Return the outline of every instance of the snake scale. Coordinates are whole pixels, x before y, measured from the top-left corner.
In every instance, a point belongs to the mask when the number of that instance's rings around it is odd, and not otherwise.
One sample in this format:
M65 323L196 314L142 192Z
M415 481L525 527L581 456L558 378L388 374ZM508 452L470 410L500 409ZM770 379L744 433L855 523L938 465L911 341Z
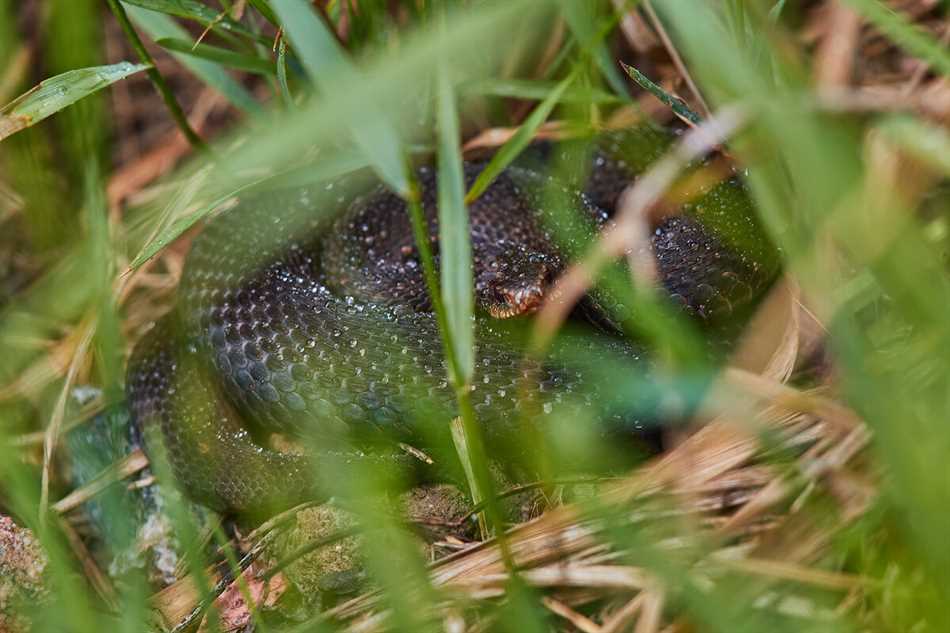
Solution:
M239 513L271 511L303 500L331 495L339 467L385 458L368 447L401 442L428 449L444 440L457 403L447 379L436 318L432 314L404 201L380 185L353 177L310 187L250 195L207 223L188 254L174 309L138 342L129 361L126 386L135 430L143 435L151 456L160 451L182 489L192 498L217 510ZM561 233L590 234L610 221L619 193L671 142L670 134L638 129L601 138L579 192L542 173L555 147L503 172L470 208L477 319L475 373L471 398L491 450L511 439L519 418L569 417L580 412L613 433L645 438L644 413L627 411L622 381L604 372L606 359L649 371L650 362L638 347L608 333L574 339L567 352L528 362L507 325L523 320L541 304L553 280L581 248ZM774 275L766 240L760 238L743 185L733 177L659 223L651 241L663 287L691 314L701 319L723 316L759 296ZM417 171L433 247L438 259L436 174L425 166ZM304 452L276 449L265 437L273 431L305 438L316 449ZM576 212L554 218L549 190L557 190ZM625 308L612 300L588 298L593 312L616 314ZM746 248L727 247L721 228L744 238ZM485 164L464 163L469 186ZM525 384L530 388L534 409L524 403Z

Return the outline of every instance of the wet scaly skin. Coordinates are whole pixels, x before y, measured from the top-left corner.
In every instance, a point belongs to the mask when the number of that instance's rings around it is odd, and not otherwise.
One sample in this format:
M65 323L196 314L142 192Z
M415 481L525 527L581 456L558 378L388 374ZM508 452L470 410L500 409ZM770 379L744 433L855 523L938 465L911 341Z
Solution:
M384 189L344 180L327 186L256 195L210 222L194 243L187 260L175 309L138 343L128 364L127 389L134 425L145 434L150 452L161 452L185 493L216 510L241 513L268 513L306 499L333 495L335 470L348 462L390 458L363 451L367 444L404 442L426 448L445 440L446 421L456 414L454 393L447 382L438 330L428 300L403 201ZM475 377L472 401L492 447L511 441L514 422L524 410L519 392L530 384L541 418L570 406L584 406L611 431L645 436L641 416L617 410L601 375L594 370L604 352L636 367L649 367L636 348L615 338L588 342L589 356L528 363L493 317L527 314L536 309L551 283L578 245L555 245L540 193L551 180L526 168L511 168L470 208L477 308ZM691 216L664 219L651 239L663 285L692 315L718 317L752 301L767 286L775 270L752 255L735 253L707 228L706 218L727 212L730 230L746 233L756 230L743 190L736 182L722 184L728 198L743 201L737 213L712 199L691 208ZM606 150L596 155L587 195L560 188L579 210L577 225L592 231L607 222L610 210L599 209L630 180L626 163ZM259 439L272 431L305 436L317 450L302 456L270 449ZM436 253L435 174L426 167L417 172ZM465 164L466 177L470 183L482 165Z

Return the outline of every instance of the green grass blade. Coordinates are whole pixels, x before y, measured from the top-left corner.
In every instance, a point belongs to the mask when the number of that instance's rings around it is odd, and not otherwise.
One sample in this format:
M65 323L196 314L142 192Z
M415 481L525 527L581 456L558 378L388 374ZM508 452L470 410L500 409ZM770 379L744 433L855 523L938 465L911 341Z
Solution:
M95 0L81 0L65 4L51 12L44 41L43 54L46 77L79 68L95 67L108 63L102 42L104 25L100 15L101 3ZM87 165L93 156L102 159L108 156L107 142L110 136L107 109L108 95L101 94L84 100L55 121L57 144L61 143L66 156L57 158L58 163L64 158L74 165ZM80 190L81 178L78 171L70 179L69 189L73 192ZM70 211L62 210L70 214L74 213L75 205L71 205ZM0 103L6 101L0 96Z
M129 43L138 56L141 62L152 66L147 72L150 80L160 95L173 119L194 150L204 153L207 149L207 144L193 128L187 118L179 102L162 74L154 65L154 60L142 41L123 6L119 0L105 0Z
M183 233L213 210L215 205L211 204L197 211L192 212L173 221L170 225L151 241L147 245L135 258L128 268L131 270L135 270L153 257L164 248L173 242ZM221 203L217 199L215 203Z
M473 505L477 506L485 502L490 493L482 490L473 462L473 452L469 444L464 422L461 417L453 420L450 425L452 438L468 484ZM490 536L490 529L484 512L479 512L477 516L480 532L484 537Z
M350 130L366 123L366 105L385 103L387 115L400 122L418 122L418 108L405 97L407 86L434 86L436 62L448 55L453 61L453 71L468 77L484 76L506 48L503 29L512 28L527 15L538 15L537 3L514 0L510 2L486 5L478 10L460 11L450 18L448 43L443 45L440 39L422 30L405 38L399 58L388 54L376 56L358 76L351 76L348 81L336 81L325 91L281 120L281 124L256 138L255 142L229 153L222 161L228 168L219 172L222 177L251 170L288 166L315 146L338 143L344 144L351 139ZM474 58L469 54L476 46L485 53Z
M460 90L467 94L476 94L492 96L534 100L544 100L557 86L557 81L504 79L493 78L469 82L460 86ZM563 92L560 99L560 103L609 104L618 104L624 101L615 95L602 90L575 87L571 87Z
M267 0L249 0L248 3L255 9L269 22L274 25L278 24L277 18Z
M302 0L275 0L274 9L281 22L301 61L314 83L320 88L328 86L331 80L338 78L337 73L353 72L352 64L332 33L324 22L313 12L308 3Z
M121 62L117 64L72 70L43 81L32 89L0 109L0 140L37 123L87 96L131 75L146 69L146 65Z
M439 72L437 92L438 103L437 116L439 138L438 165L438 193L441 288L452 344L455 348L456 368L460 375L452 378L459 385L470 385L474 367L473 277L468 210L464 203L465 185L461 161L460 134L454 91L447 70Z
M276 70L280 94L282 100L287 108L292 109L295 105L289 85L287 72L286 55L287 46L285 39L281 38L278 47L278 52L276 62Z
M635 68L620 61L621 65L625 71L635 82L673 110L678 116L691 123L697 125L702 121L701 117L693 111L679 98L667 92Z
M365 162L353 153L340 152L331 159L316 166L309 166L303 169L295 169L239 184L228 188L221 194L214 196L212 200L203 204L195 211L182 215L170 212L171 222L156 234L142 249L129 266L129 270L135 270L175 240L182 234L229 199L241 193L265 184L272 184L276 187L297 187L310 185L325 180L330 181L340 176L365 166ZM202 174L193 176L200 190L204 178ZM183 185L183 189L195 188L194 182L190 181ZM186 195L183 200L190 203L191 199Z
M846 0L853 7L898 45L914 55L924 60L941 73L945 75L950 75L950 53L945 46L913 25L904 17L885 6L877 0Z
M480 196L500 173L510 164L531 141L538 129L548 117L574 78L573 74L560 82L524 121L517 131L499 150L492 158L484 170L479 174L465 198L465 203L470 204Z
M206 26L210 26L253 38L258 37L238 22L230 18L226 12L222 12L195 0L123 0L123 4L136 6L149 10L168 15L179 17L196 21Z
M156 43L167 50L199 58L236 69L257 74L272 75L276 72L272 63L268 60L235 52L227 49L202 43L194 44L186 40L174 38L161 38Z
M305 0L277 0L274 4L274 9L310 78L321 91L327 92L338 88L339 84L356 79L357 71L328 28L318 17ZM357 123L349 127L357 144L362 149L381 178L396 192L403 196L407 195L410 189L402 145L397 133L382 110L367 102L362 105L360 115L348 119Z
M619 95L627 95L627 87L617 67L604 42L604 38L608 31L602 28L596 21L596 11L597 3L591 3L577 2L573 0L562 0L559 4L562 13L568 26L582 48L590 56L613 90Z
M199 78L227 98L236 107L248 114L259 114L262 110L258 103L239 82L234 79L220 65L197 57L176 52L172 54L187 68ZM137 26L146 32L153 40L168 39L189 40L189 34L171 18L161 13L123 3L127 13Z

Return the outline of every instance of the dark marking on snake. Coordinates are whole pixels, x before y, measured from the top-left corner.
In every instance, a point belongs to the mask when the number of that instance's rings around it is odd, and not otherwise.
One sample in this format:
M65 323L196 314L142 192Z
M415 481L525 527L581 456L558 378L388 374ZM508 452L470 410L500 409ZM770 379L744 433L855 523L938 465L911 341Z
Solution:
M391 447L401 441L431 452L447 473L453 470L451 449L439 452L457 405L448 382L436 320L432 313L403 200L362 174L315 186L243 196L235 207L209 221L188 254L175 306L135 347L128 366L127 389L135 429L154 458L160 454L187 495L217 510L240 513L272 511L306 499L329 497L347 465L417 460ZM509 324L530 319L557 276L613 214L618 194L671 142L668 133L640 129L601 137L576 186L544 173L566 149L561 146L537 148L503 173L470 208L476 303L476 369L471 397L491 451L502 456L526 418L543 427L544 419L568 418L579 412L609 433L647 439L651 414L626 395L626 382L611 368L624 367L648 379L652 362L640 347L611 331L614 315L630 315L621 298L595 293L586 301L605 317L596 333L557 344L545 359L528 361ZM663 287L697 321L727 320L762 293L776 273L774 254L759 230L744 186L735 178L719 184L659 223L651 240ZM432 243L438 259L436 173L425 166L417 171ZM272 431L305 438L306 454L278 450L266 441ZM464 163L465 177L470 184L484 164Z

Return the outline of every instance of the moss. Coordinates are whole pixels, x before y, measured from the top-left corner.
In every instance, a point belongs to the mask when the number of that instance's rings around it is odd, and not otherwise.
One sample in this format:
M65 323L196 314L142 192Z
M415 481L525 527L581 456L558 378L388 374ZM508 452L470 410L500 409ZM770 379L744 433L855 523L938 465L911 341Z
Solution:
M285 577L307 603L318 606L325 605L328 599L332 600L336 595L350 593L358 588L362 582L363 576L360 552L360 537L352 536L336 541L298 558L283 570ZM269 552L274 559L282 560L292 555L307 544L322 540L354 527L355 521L350 513L331 505L323 505L304 509L297 513L295 526L276 539Z

